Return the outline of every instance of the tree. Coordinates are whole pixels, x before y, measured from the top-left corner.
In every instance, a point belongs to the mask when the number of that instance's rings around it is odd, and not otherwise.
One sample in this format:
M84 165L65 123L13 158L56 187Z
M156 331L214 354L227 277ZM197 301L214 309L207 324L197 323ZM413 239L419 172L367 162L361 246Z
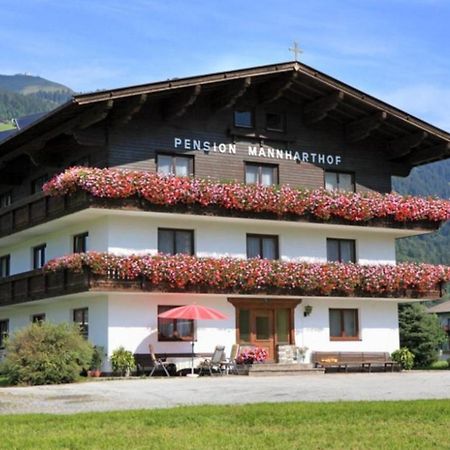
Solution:
M1 371L5 374L10 384L26 384L33 385L66 383L75 381L79 376L82 370L88 368L92 362L93 349L92 345L82 337L77 327L66 323L56 324L46 322L32 324L14 333L6 345L6 357L1 367Z
M415 367L426 367L438 359L438 353L439 345L445 341L446 337L438 319L435 314L429 314L423 305L417 303L399 305L399 315L400 341L401 347L407 347L415 356Z

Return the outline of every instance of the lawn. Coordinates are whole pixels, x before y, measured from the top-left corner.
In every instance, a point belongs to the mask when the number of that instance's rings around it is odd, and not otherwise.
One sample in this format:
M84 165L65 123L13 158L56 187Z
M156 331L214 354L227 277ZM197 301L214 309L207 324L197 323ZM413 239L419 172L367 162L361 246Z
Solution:
M388 402L291 403L243 405L239 406L216 406L182 407L174 409L103 413L90 413L66 416L42 415L0 416L0 448L5 449L195 449L326 449L334 448L359 449L371 448L394 449L449 449L450 401L429 400L422 401Z

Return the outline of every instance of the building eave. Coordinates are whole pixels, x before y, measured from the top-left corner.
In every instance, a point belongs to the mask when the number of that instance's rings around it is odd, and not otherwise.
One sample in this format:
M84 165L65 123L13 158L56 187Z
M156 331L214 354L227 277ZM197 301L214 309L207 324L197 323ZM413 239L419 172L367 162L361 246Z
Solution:
M312 92L317 92L318 99L333 95L339 95L342 104L357 109L352 120L365 119L379 115L383 117L382 129L386 132L384 138L387 142L403 142L401 138L407 138L412 135L422 133L424 137L423 143L416 147L412 155L399 153L398 160L395 154L390 158L395 163L406 168L403 172L407 173L408 168L444 159L450 158L450 134L443 130L408 113L302 63L296 62L281 63L174 79L84 94L76 94L72 99L0 143L0 158L12 152L16 152L34 140L38 140L46 133L55 128L73 124L77 116L87 115L98 112L97 120L103 120L116 103L130 97L143 97L175 94L181 90L200 86L204 87L219 88L242 79L255 79L259 82L270 80L278 75L285 77L292 73L294 88L301 89L307 83ZM97 110L103 107L107 112L105 116Z

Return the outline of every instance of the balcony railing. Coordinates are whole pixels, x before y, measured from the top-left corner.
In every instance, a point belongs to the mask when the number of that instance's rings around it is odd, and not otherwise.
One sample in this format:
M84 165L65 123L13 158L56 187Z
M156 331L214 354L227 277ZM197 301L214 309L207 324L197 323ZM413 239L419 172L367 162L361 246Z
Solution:
M45 273L40 269L11 276L0 280L0 306L5 306L23 303L41 299L61 296L89 290L90 285L89 280L89 274L87 271L79 273L67 270L51 273Z
M287 214L281 217L276 214L268 212L236 211L214 206L205 206L188 204L166 205L156 205L141 197L135 196L124 198L110 198L96 197L84 191L79 190L71 194L59 196L46 196L42 193L31 196L6 208L0 209L0 238L59 218L89 208L132 210L212 216L233 217L255 219L277 220L301 222L323 223L345 225L351 225L401 229L421 231L433 231L439 228L441 222L435 221L409 221L401 222L386 218L379 218L366 221L357 222L336 218L331 218L324 220L310 215L298 216Z
M264 260L245 260L198 258L185 255L170 256L124 257L98 253L71 255L54 260L46 268L11 276L0 280L0 306L5 306L88 291L111 292L140 292L203 293L229 295L276 295L384 298L406 298L434 299L442 296L443 283L448 281L450 274L442 273L441 266L416 265L394 266L360 266L349 264L324 264L286 263ZM420 273L423 281L417 284L415 273ZM382 286L388 277L391 281Z
M37 194L29 197L0 210L0 238L58 218L86 208L90 206L90 196L84 192L81 191L69 196L53 197L46 196L42 193Z

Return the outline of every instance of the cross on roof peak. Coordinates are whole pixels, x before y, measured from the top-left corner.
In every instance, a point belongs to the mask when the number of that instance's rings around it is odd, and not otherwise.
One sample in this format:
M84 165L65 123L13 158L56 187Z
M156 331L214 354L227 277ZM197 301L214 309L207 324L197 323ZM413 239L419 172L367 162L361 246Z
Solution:
M302 52L303 54L303 50L299 47L298 42L294 41L293 43L293 47L290 47L289 50L290 51L294 54L294 60L297 61L299 60L299 56Z

